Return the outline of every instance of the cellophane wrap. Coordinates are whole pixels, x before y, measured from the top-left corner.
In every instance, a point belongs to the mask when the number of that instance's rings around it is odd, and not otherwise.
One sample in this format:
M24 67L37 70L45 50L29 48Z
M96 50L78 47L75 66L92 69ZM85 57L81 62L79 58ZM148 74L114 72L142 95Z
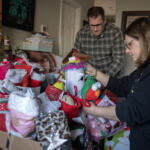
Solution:
M71 145L69 142L69 148L66 147L68 147L68 141L70 141L70 131L68 125L68 124L64 111L58 110L60 111L54 112L52 112L44 114L40 114L35 120L36 129L37 139L41 144L44 149L50 149L48 150L55 149L61 149L65 146L64 150L71 150ZM59 144L61 141L61 139L66 139L66 142L61 144ZM58 145L58 147L55 146ZM64 144L66 144L67 142L67 145Z

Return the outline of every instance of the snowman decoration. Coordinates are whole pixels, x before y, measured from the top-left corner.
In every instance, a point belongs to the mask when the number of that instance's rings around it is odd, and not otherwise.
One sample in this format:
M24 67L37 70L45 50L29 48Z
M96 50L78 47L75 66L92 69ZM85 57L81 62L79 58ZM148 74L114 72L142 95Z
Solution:
M67 91L71 94L75 96L75 86L77 89L77 97L80 98L81 98L81 90L84 85L85 79L85 75L84 71L86 66L85 62L79 61L81 60L77 57L73 56L74 57L70 57L68 62L63 66L63 70L65 73L65 91Z

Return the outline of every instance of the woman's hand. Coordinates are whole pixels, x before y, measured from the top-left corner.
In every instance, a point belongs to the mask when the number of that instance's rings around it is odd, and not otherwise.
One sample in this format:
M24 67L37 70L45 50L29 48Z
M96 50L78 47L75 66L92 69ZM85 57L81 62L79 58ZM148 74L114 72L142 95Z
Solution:
M102 73L102 72L97 70L97 69L93 67L89 64L87 64L86 70L86 74L91 75L96 77L94 78L98 81L105 87L107 86L109 80L109 76L106 74Z
M96 70L96 69L89 64L87 64L86 69L86 74L95 76L97 71Z
M89 114L96 115L94 113L96 108L98 107L92 102L90 102L91 106L89 107L87 107L83 105L82 110L87 113Z

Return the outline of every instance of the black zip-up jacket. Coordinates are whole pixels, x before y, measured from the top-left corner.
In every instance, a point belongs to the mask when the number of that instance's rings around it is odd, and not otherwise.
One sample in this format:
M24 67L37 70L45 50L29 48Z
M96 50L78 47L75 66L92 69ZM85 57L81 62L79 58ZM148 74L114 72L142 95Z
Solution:
M122 97L126 97L126 100L122 102L116 104L116 114L120 121L124 122L128 122L127 123L131 130L130 133L130 150L150 150L150 59L148 59L143 65L128 76L119 79L112 77L110 77L108 84L106 88L110 89L113 92L118 96Z

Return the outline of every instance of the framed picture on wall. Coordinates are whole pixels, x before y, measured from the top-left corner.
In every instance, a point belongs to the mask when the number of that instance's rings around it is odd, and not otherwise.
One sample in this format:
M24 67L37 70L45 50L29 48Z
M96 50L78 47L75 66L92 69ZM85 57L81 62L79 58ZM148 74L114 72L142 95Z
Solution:
M33 31L34 23L34 16L35 4L35 0L2 0L2 24L6 26L13 27L19 29L20 29L28 31Z
M115 21L115 16L114 15L112 16L106 16L106 19L108 23L113 23L114 25Z
M126 27L127 29L128 25L136 19L140 17L145 17L143 16L147 17L150 17L150 11L123 11L122 14L122 21L121 28L124 34Z

